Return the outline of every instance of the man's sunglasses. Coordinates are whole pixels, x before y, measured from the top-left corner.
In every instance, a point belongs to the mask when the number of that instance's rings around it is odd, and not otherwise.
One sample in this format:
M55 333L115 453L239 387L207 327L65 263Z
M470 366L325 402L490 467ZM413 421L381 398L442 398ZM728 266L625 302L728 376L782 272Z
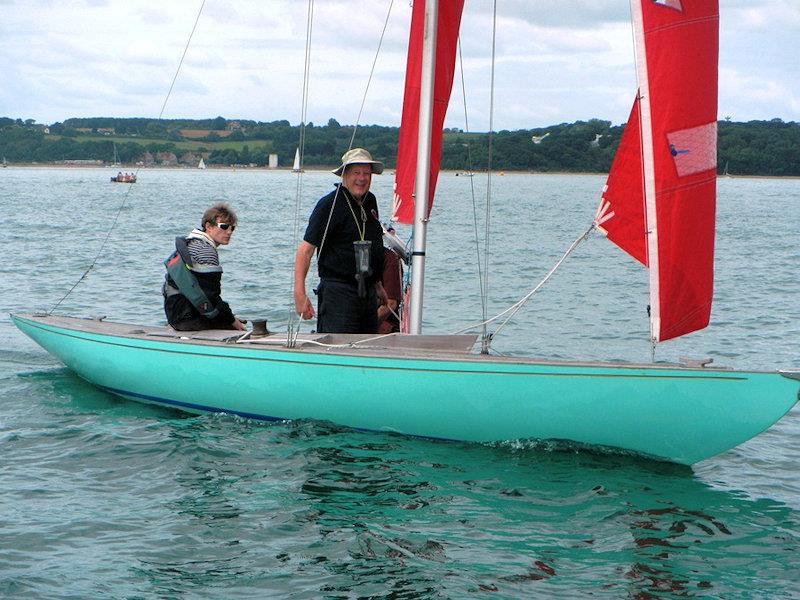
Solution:
M230 229L232 232L235 231L236 226L228 223L216 223L216 226L220 229L224 231Z

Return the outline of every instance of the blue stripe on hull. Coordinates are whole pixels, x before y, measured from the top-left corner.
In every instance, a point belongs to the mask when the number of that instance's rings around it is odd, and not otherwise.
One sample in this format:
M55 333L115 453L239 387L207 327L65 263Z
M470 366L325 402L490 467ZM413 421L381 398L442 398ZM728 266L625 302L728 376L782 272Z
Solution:
M216 407L152 396L131 391L123 390L98 384L93 384L100 389L118 396L135 401L140 401L157 405L161 405L197 413L217 413L234 414L241 417L258 420L269 421L284 421L288 419L260 414L247 412L241 412L233 410L226 410Z

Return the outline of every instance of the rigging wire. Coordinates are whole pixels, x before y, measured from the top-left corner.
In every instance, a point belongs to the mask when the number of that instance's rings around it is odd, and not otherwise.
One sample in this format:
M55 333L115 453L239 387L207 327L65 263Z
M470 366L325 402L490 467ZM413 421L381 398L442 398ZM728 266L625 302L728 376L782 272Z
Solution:
M132 190L132 184L130 184L114 217L111 225L97 253L89 266L72 286L56 304L46 314L51 315L89 274L95 266L108 242L112 233L115 229L121 214L126 205ZM194 35L206 1L202 0L193 26L188 38L176 70L171 82L158 116L159 121L163 116L169 99L189 48L192 39ZM140 167L137 167L134 173L134 178L137 178Z
M485 292L483 280L483 271L481 265L481 255L477 213L478 212L473 174L473 165L470 145L467 140L466 146L467 154L467 162L472 201L474 233L475 240L476 260L478 271L482 319L485 321L487 317L487 298ZM458 53L464 112L465 128L466 134L470 133L468 114L463 62L462 51L461 37L459 36L457 48ZM482 333L482 339L486 339L487 333L486 325L484 325Z
M489 287L489 269L488 258L490 254L490 229L493 155L495 74L496 68L496 53L497 1L493 0L493 7L491 67L488 145L487 192L484 240L485 244L484 253L484 265L483 270L486 276L482 278L482 292L481 296L483 312L483 321L455 331L454 335L478 328L482 328L481 354L488 354L492 351L491 344L495 335L499 333L536 292L544 286L580 243L587 239L596 228L595 222L583 233L575 239L563 255L541 281L529 292L519 300L493 317L486 319L486 305L488 301ZM487 334L487 326L505 316L506 317L494 332ZM481 274L480 261L480 255L478 251L479 271L479 278ZM476 240L477 246L477 218L475 218ZM461 56L460 39L459 41L459 59ZM463 84L463 62L462 64L462 86Z
M353 132L348 145L348 151L352 148L371 84L372 79L390 18L394 0L390 0L389 6L372 65L362 98L361 105L353 128ZM304 83L303 114L306 114L308 99L308 87L307 82L310 69L310 52L313 12L313 6L309 6L309 21L307 27L305 76ZM322 252L326 239L331 220L339 195L340 186L335 194L328 217L320 245L316 252L317 256ZM295 210L294 225L295 236L294 241L294 247L298 247L300 188L298 187ZM294 330L294 339L295 341L299 332L300 320L295 318L294 308L290 309L289 325L290 331ZM303 121L302 126L301 139L303 144L305 139L304 134L305 123ZM289 347L294 347L294 341L288 341ZM309 0L309 4L313 5L314 0ZM290 290L294 287L293 279ZM292 300L292 308L294 304Z
M303 173L305 142L306 123L308 110L308 102L310 86L311 46L313 26L314 0L308 0L303 85L301 103L301 114L299 148L300 165L297 175L293 228L292 248L298 248L300 204L302 193ZM289 312L287 326L287 347L295 347L297 336L299 332L299 317L296 313L293 292L289 302ZM294 273L292 269L290 290L294 289Z
M381 50L382 44L388 25L393 5L394 0L391 0L379 41L378 45L364 92L361 104L356 120L351 138L348 146L348 150L352 149L357 129L359 125L374 72L379 55Z
M490 251L491 200L493 157L493 131L496 54L497 0L493 1L492 38L491 66L488 147L487 186L487 198L486 203L484 249L484 270L485 274L484 285L484 294L488 301L489 287L489 268L488 259ZM492 336L484 335L482 340L481 349L481 354L489 354Z
M489 337L490 341L498 333L504 328L509 321L527 302L527 301L546 284L556 271L573 252L581 242L585 241L597 227L594 220L591 226L583 233L575 239L562 256L540 282L529 292L519 300L495 316L480 323L471 325L453 332L453 335L462 333L480 327L484 327L504 316L508 315L500 325Z

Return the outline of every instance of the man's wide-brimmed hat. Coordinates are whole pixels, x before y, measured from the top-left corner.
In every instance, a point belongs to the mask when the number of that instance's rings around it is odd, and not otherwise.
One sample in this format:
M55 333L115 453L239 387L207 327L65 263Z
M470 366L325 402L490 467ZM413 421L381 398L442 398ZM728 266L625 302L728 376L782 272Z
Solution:
M371 154L366 150L362 148L353 148L345 153L342 157L342 163L333 173L341 176L347 166L353 164L370 164L374 174L380 174L384 171L384 166L382 162L373 160Z

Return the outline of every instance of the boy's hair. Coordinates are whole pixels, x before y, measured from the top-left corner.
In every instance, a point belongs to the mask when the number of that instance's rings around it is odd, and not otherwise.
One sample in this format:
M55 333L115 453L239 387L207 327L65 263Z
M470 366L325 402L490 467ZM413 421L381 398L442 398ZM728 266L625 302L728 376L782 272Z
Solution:
M207 209L202 216L201 229L204 229L206 223L210 223L215 226L217 222L225 222L235 226L237 222L237 217L234 211L227 203L219 202Z

